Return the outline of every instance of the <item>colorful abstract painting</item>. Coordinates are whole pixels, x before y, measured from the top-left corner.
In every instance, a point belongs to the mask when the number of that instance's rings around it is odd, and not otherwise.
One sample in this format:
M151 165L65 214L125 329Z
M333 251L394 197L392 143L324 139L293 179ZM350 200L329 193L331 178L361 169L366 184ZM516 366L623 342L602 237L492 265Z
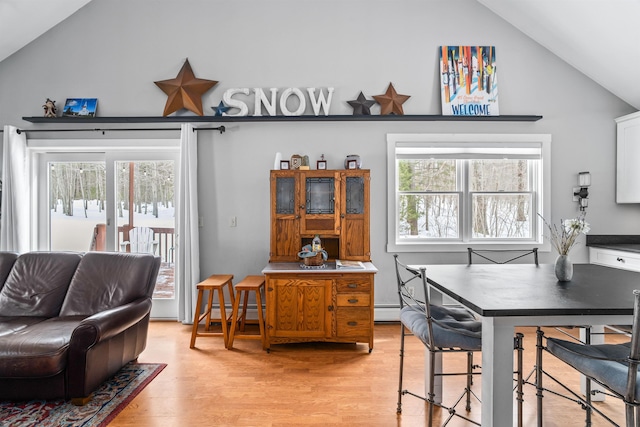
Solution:
M440 53L442 115L467 116L499 116L497 71L495 56L495 46L441 46Z

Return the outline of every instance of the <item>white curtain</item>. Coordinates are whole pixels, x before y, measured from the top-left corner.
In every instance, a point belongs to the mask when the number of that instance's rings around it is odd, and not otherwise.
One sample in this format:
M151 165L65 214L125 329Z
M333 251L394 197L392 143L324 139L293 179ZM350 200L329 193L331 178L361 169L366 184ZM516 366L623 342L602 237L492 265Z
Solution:
M178 188L178 200L176 214L177 247L175 268L176 280L176 292L178 300L178 320L184 323L192 323L194 315L194 308L196 300L196 285L200 281L199 250L197 166L197 135L191 124L182 124L181 129L181 137Z
M19 133L17 127L5 125L3 135L2 193L1 204L0 229L0 251L12 251L20 253L28 252L30 248L30 227L31 215L29 191L30 174L27 153L27 142L25 132Z

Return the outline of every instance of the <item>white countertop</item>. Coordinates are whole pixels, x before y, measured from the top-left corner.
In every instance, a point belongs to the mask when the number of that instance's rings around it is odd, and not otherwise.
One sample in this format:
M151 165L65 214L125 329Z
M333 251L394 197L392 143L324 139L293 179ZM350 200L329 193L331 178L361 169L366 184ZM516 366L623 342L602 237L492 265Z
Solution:
M344 268L336 269L335 262L326 262L322 268L314 267L305 267L303 261L299 262L292 262L270 263L262 270L262 274L277 273L319 273L317 274L326 273L375 273L379 270L370 262L363 262L365 269L353 268Z

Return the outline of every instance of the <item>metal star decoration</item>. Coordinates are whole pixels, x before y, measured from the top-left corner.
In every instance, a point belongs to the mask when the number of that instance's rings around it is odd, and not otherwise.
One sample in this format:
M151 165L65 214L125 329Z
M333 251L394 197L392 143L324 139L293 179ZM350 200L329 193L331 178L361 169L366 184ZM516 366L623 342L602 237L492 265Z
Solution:
M375 101L371 100L366 100L366 98L361 91L359 95L356 100L348 101L346 102L353 107L353 115L371 115L370 107L376 103Z
M398 95L392 83L390 83L386 92L384 95L373 96L374 99L380 104L381 108L381 115L390 115L388 114L404 115L402 104L408 100L411 97L407 95Z
M215 110L214 116L222 116L232 107L225 106L223 101L220 101L220 102L217 107L210 107Z
M158 81L154 82L160 89L168 95L168 97L163 114L164 117L183 108L187 109L201 116L203 115L203 110L201 96L219 82L217 81L201 79L196 78L187 58L176 78L168 80Z

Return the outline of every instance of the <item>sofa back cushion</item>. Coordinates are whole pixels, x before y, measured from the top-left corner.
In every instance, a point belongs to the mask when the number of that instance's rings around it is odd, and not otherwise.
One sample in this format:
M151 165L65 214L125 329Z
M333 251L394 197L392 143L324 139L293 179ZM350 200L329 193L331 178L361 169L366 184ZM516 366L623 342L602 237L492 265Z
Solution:
M19 254L12 252L0 252L0 290L3 288L7 278Z
M62 316L90 315L126 304L140 298L151 297L158 271L160 260L150 254L112 253L106 252L88 252L83 257L78 266L67 293L60 314Z
M72 278L83 255L77 253L63 252L32 252L20 255L14 263L0 292L0 316L28 316L51 317L58 316L68 288Z

